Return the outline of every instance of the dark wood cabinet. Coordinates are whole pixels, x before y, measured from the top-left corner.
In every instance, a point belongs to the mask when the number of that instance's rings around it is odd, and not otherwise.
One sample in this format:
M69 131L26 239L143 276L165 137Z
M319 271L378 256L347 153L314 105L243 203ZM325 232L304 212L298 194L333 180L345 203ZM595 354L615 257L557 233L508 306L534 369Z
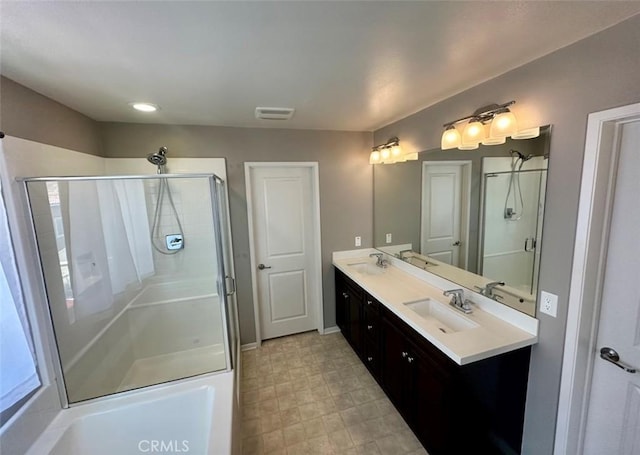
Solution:
M348 292L346 290L343 281L338 273L336 273L336 281L335 285L336 289L336 323L342 334L346 337L348 322L348 317L347 313L349 305L348 301L350 297Z
M336 307L338 324L343 334L430 454L485 454L520 453L524 415L530 348L525 348L462 366L458 365L340 271L336 269Z
M357 284L340 272L336 270L336 305L337 323L343 334L356 352L362 358L363 349L362 324L363 303L364 291Z
M458 372L460 367L434 347L390 311L382 309L381 334L382 351L380 384L383 388L430 454L460 453L465 450L478 449L479 435L477 431L478 425L471 415L474 411L473 399L460 382ZM460 433L464 427L464 438ZM472 442L471 448L466 442Z
M380 303L366 292L364 295L363 312L362 327L364 342L364 352L362 357L365 364L374 377L378 377L380 373L381 362L380 341L380 322L379 307Z

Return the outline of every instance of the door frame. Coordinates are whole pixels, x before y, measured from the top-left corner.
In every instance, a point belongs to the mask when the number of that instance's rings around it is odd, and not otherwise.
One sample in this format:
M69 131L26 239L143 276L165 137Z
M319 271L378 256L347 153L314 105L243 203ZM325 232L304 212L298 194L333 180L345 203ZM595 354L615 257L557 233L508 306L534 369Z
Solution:
M253 207L251 177L253 170L259 168L287 168L296 167L309 168L311 172L311 180L313 204L313 222L315 233L313 253L315 257L313 270L310 271L312 279L318 280L317 291L315 297L316 327L320 335L324 334L322 264L321 233L320 202L319 177L319 162L245 162L245 183L247 203L250 261L256 337L256 347L260 347L262 342L260 322L260 310L258 294L257 260L255 254L255 239L253 217Z
M464 245L459 254L459 267L466 270L469 265L469 237L471 186L472 168L472 160L444 160L428 161L426 160L422 162L421 177L421 184L420 188L421 194L420 238L420 250L422 250L423 238L423 223L425 214L424 211L424 195L423 193L425 181L425 172L428 167L448 166L457 165L461 167L460 212L460 238Z
M619 155L620 129L623 124L640 120L640 103L588 114L588 119L576 231L567 318L554 449L554 453L580 453L584 440L593 369L593 362L598 329L609 233Z

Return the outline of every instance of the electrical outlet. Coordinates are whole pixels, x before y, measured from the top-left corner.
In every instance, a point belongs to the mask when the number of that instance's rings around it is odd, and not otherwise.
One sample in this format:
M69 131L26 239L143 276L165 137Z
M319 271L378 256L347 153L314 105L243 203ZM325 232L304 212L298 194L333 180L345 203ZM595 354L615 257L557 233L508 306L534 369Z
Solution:
M553 317L557 317L557 302L558 298L557 295L545 291L541 291L540 298L540 311Z
M388 244L392 243L392 235L391 233L387 233L386 236L386 243Z
M356 247L360 247L361 245L361 236L356 236L355 239L355 245Z

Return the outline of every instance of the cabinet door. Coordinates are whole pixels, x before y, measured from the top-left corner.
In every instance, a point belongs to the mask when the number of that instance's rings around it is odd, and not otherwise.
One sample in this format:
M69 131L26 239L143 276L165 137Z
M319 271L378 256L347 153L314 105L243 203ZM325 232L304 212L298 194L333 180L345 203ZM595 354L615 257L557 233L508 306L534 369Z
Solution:
M419 350L412 348L410 361L415 383L412 392L413 398L410 402L410 415L408 419L410 425L427 450L432 454L447 453L451 443L449 436L451 430L452 418L458 407L458 401L451 391L454 379L444 371L428 357L421 354Z
M355 293L352 289L348 289L347 293L349 294L348 303L349 338L348 340L357 354L361 357L363 357L363 344L362 321L362 296Z
M401 413L406 414L404 407L404 394L407 389L411 387L413 381L410 376L408 366L405 336L395 324L393 320L389 319L386 315L381 318L381 381L382 385L390 399L394 403Z
M349 293L347 292L347 288L342 275L337 269L336 272L336 323L344 337L348 339L348 323L349 297Z

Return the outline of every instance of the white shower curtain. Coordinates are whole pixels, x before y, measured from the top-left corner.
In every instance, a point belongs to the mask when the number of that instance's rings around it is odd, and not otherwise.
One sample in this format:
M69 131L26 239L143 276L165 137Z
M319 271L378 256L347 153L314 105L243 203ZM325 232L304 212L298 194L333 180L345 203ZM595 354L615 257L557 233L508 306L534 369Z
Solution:
M69 257L71 264L71 279L74 298L74 312L77 319L107 310L113 305L114 296L122 292L132 285L153 274L154 270L144 189L141 180L91 180L91 181L69 181L68 202L69 224Z
M40 385L30 341L28 324L25 313L22 293L17 272L11 239L6 216L6 212L0 187L0 315L0 411L6 410Z
M120 212L123 218L126 235L139 281L154 274L155 270L154 267L152 247L150 235L150 230L144 186L142 180L122 180L120 181L113 181L120 207Z
M96 181L97 192L99 201L101 219L109 267L112 290L115 295L122 292L131 284L140 282L145 278L153 274L154 268L146 203L142 181L138 180L108 180L106 181Z

